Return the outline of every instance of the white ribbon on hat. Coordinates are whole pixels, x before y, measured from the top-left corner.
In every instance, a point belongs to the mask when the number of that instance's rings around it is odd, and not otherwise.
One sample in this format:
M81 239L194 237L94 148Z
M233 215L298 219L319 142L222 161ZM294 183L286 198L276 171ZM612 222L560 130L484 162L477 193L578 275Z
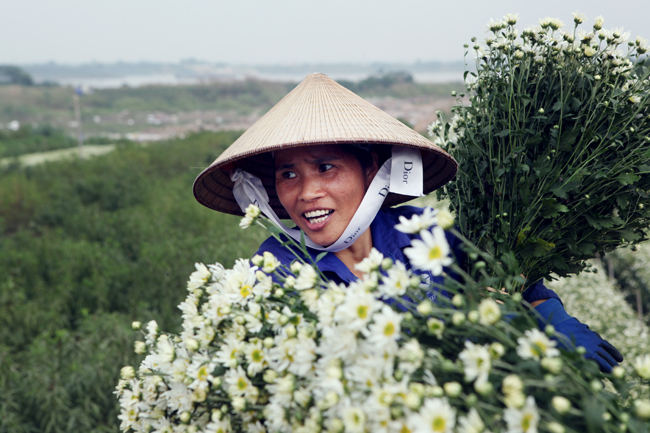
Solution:
M327 246L318 245L306 237L305 241L307 246L320 251L337 252L345 249L352 245L360 235L366 231L376 216L389 192L416 197L423 196L423 168L420 149L401 146L392 146L392 156L382 166L376 174L355 214L339 239L331 245ZM268 195L260 179L255 175L238 168L230 171L230 178L234 183L233 194L243 213L250 204L258 206L267 217L288 235L299 243L301 238L300 230L296 228L289 228L283 224L270 205Z

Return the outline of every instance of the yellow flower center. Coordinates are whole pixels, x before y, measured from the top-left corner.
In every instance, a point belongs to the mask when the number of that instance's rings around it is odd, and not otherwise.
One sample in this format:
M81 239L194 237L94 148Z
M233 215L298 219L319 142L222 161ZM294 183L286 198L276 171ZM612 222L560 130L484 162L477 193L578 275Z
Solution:
M261 362L263 358L263 356L260 350L253 350L251 358L252 358L254 362Z
M442 253L441 249L437 246L436 246L429 250L429 260L438 259L442 257Z
M245 285L241 287L240 291L240 295L244 298L251 295L252 293L252 287L249 285Z
M368 313L368 307L362 305L357 308L357 313L359 318L365 319L367 317Z
M246 389L247 385L247 384L244 378L240 377L237 382L237 387L239 390L243 390Z
M532 415L533 414L525 414L522 418L521 426L523 431L526 432L531 427Z
M206 380L209 374L208 373L207 368L208 367L204 366L200 368L198 372L198 379L202 381Z
M445 419L440 416L438 416L433 419L432 426L432 430L436 432L440 432L445 431L446 423Z
M386 336L390 336L394 334L395 332L395 327L393 323L391 322L389 322L384 328L384 335Z
M412 433L412 431L405 425L407 424L402 424L402 426L399 432L400 433Z

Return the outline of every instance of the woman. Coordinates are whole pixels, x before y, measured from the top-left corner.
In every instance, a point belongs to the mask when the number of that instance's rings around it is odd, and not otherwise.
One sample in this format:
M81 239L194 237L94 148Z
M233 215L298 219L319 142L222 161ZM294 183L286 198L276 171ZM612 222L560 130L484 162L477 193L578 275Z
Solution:
M331 280L347 284L363 275L354 267L375 248L385 256L410 266L404 250L418 234L409 235L395 229L401 218L422 214L423 210L411 206L391 207L435 190L453 179L458 164L444 151L398 121L322 74L311 74L238 139L209 167L198 176L194 185L194 194L199 202L215 210L239 215L253 202L289 236L299 241L301 231L305 234L309 253L314 259L323 252L328 252L318 262L319 269ZM603 371L609 371L623 359L620 353L598 335L566 313L557 295L539 281L526 290L522 296L560 332L574 338L577 345L587 348L585 356L595 360ZM269 238L261 246L259 252L269 251L287 266L295 259L295 253L274 238ZM452 250L462 264L459 241L447 234ZM425 271L422 275L425 284L442 283L442 278ZM282 225L281 218L292 220L298 228L292 229ZM430 292L430 298L435 299L436 293Z

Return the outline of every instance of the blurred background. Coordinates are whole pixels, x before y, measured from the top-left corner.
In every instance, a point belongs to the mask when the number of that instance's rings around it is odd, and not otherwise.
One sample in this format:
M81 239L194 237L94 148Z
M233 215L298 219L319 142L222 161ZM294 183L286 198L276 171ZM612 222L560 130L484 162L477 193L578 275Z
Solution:
M649 38L650 2L561 1L527 2L501 0L452 2L418 0L384 1L314 1L116 0L0 0L0 432L117 432L117 404L112 393L122 366L138 364L132 343L142 337L131 330L131 322L157 320L163 330L176 331L181 319L176 306L186 296L185 283L196 262L233 264L237 257L250 257L267 234L255 229L238 230L238 218L212 212L195 202L191 189L194 178L246 129L311 72L323 72L424 135L437 110L448 113L455 101L450 92L463 92L463 71L473 69L474 57L463 46L486 36L486 22L517 12L520 30L546 16L557 17L573 28L572 11L586 13L588 30L598 14L605 18L605 28L619 28ZM553 283L570 312L599 331L629 357L650 351L647 326L650 322L650 248L642 246L636 251L625 250L595 260L600 272ZM436 203L430 196L420 203Z

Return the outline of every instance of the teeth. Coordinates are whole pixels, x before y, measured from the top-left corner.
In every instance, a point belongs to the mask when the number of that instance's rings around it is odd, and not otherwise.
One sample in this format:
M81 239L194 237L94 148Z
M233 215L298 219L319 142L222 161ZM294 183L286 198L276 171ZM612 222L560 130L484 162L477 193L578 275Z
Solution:
M303 215L307 218L313 218L325 215L327 215L332 211L328 210L316 210L314 211L308 212Z
M325 218L326 220L328 215L325 215L325 216L318 218L314 219L310 219L310 223L315 224L317 224L325 220Z

